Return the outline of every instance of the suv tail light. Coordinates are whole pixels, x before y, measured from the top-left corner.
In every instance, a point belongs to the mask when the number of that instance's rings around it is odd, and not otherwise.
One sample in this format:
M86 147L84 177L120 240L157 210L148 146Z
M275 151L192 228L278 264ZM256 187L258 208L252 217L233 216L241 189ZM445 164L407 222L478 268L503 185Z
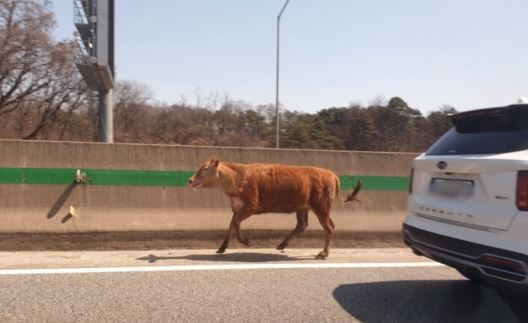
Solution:
M517 185L516 202L518 209L524 211L528 211L528 171L519 171L518 174L517 181Z

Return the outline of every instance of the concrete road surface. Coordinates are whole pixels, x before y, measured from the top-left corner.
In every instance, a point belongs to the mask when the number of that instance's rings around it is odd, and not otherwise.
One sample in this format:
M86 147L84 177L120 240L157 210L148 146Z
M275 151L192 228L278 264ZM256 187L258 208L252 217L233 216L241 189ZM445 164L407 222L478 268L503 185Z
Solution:
M352 321L373 322L528 322L527 298L523 295L494 290L470 283L454 270L412 255L407 249L334 249L330 258L324 261L314 260L319 249L290 249L283 253L270 249L246 249L242 250L229 250L223 255L214 254L214 250L157 250L97 252L0 252L0 322L281 322L347 322Z

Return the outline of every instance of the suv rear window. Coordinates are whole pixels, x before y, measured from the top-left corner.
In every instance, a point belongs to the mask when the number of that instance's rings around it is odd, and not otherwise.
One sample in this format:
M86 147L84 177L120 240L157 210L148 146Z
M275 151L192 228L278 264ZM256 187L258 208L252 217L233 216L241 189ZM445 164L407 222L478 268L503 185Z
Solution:
M457 155L480 154L497 154L524 150L528 149L528 105L514 105L506 107L478 110L461 113L452 116L451 120L454 126L434 143L425 154L427 155Z

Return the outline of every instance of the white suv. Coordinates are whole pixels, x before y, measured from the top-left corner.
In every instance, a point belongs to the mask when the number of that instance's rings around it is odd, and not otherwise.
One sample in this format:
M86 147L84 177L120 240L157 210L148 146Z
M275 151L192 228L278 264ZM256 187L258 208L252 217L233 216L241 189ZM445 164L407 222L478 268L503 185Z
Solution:
M469 279L504 285L528 288L528 103L503 107L468 111L451 116L453 127L423 154L414 160L411 172L410 195L408 201L408 214L403 226L404 241L414 252L453 267Z

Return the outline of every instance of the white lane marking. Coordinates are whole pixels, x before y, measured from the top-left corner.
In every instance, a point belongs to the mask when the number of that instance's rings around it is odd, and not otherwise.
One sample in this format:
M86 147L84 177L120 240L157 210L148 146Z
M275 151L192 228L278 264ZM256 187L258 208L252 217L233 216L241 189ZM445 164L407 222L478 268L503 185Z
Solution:
M213 264L191 265L153 266L119 267L103 267L81 268L52 268L30 269L0 269L0 276L4 275L31 275L54 274L96 273L125 273L186 271L234 270L265 269L318 269L333 268L337 269L342 268L356 269L361 268L399 268L422 267L437 267L445 265L434 262L394 262L390 263L272 263L244 264Z

